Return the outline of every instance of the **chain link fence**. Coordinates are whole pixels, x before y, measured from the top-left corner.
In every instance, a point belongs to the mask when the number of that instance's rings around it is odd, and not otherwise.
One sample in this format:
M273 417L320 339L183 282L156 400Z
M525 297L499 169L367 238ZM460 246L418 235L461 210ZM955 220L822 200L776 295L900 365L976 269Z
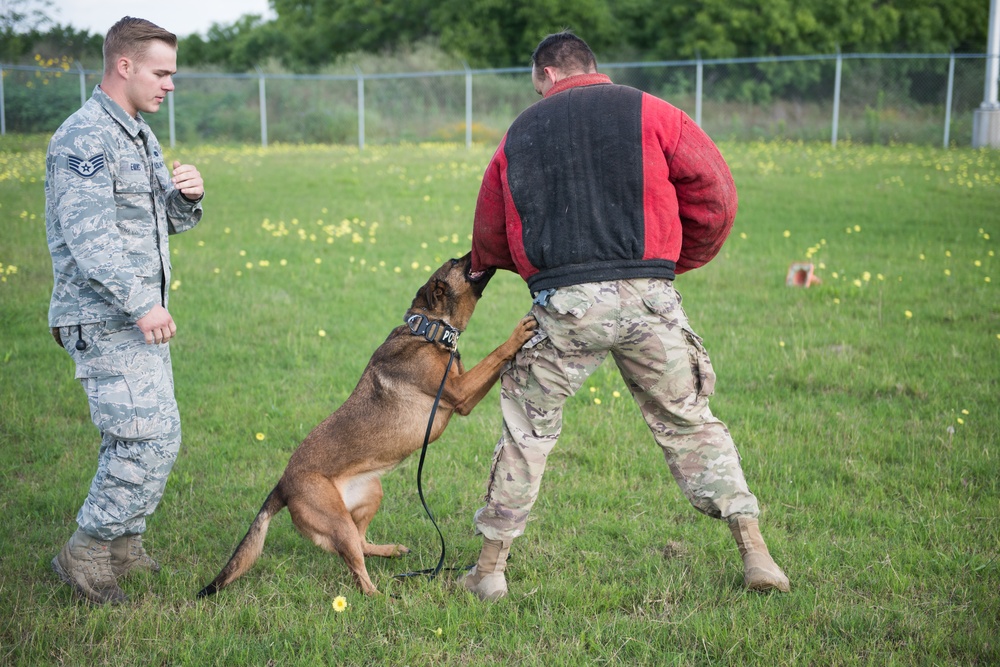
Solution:
M804 57L616 63L599 66L613 81L653 93L687 112L716 140L790 140L958 146L972 145L973 112L982 103L987 55L895 54L840 54ZM538 99L529 80L530 68L464 70L367 74L300 75L265 73L240 74L181 72L174 77L177 88L161 112L146 117L163 142L262 144L270 142L350 144L447 141L496 143L519 112ZM86 100L102 73L64 64L63 68L0 65L0 133L50 133Z

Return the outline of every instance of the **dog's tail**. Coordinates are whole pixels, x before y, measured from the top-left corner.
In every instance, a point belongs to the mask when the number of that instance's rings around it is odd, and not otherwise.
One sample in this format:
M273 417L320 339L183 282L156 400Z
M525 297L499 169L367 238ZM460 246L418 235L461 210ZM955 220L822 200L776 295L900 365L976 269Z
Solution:
M231 583L250 569L262 553L264 543L271 518L286 506L286 502L277 485L268 496L244 537L235 550L229 561L215 579L197 594L198 599L215 593Z

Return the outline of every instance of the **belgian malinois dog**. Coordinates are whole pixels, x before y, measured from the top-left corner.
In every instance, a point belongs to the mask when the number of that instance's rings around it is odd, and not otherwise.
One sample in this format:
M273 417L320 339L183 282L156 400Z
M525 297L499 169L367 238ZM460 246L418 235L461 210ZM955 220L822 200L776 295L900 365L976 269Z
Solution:
M457 356L446 378L428 441L435 441L445 429L453 413L467 415L496 383L505 365L533 335L536 323L530 315L519 321L509 338L470 370L465 371L455 349L459 333L465 329L493 271L471 274L471 254L445 262L418 291L403 321L374 352L354 391L338 409L316 426L293 453L284 472L224 568L214 580L198 593L198 598L213 594L244 574L260 556L271 518L287 505L296 529L318 546L343 558L358 587L367 595L378 593L366 570L364 556L394 557L410 551L398 544L377 545L366 542L366 530L384 497L380 477L422 446L433 405L453 352Z

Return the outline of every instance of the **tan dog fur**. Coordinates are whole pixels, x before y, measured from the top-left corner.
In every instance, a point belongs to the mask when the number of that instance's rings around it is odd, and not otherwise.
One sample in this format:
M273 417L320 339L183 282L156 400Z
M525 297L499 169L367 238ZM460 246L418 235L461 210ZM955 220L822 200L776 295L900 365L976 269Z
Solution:
M369 595L378 593L366 570L364 556L394 557L409 551L399 544L368 544L365 531L380 505L383 493L380 476L421 447L434 401L451 354L449 347L413 334L405 324L395 328L375 352L353 392L339 408L314 428L292 455L286 469L223 570L197 597L213 594L245 573L261 555L270 519L287 505L297 530L320 547L343 558L361 591ZM519 321L510 338L467 372L457 357L448 374L429 440L438 439L454 412L466 416L495 384L505 364L534 333L535 320L530 315ZM406 315L421 314L432 320L442 321L460 331L465 329L492 271L473 280L469 274L469 254L444 263L417 293Z

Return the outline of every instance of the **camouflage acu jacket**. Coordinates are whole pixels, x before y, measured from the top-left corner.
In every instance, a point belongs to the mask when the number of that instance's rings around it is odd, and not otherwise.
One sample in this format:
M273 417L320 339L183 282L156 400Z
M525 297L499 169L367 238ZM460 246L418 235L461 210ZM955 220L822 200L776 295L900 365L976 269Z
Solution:
M141 115L132 117L97 86L91 98L61 125L50 141L46 163L46 233L53 264L54 284L48 317L50 328L110 320L137 321L158 304L167 307L170 267L168 235L192 229L202 218L201 202L190 202L174 187L158 141Z

